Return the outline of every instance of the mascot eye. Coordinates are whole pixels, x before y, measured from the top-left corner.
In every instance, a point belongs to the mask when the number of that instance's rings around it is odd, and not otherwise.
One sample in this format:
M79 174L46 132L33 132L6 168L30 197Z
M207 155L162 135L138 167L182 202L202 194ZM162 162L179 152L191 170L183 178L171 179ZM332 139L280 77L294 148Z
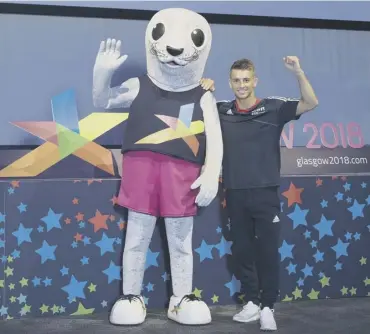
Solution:
M205 38L205 36L202 30L198 29L196 29L191 33L191 37L193 42L196 47L201 47L203 45Z
M153 28L152 32L152 36L153 40L157 41L158 40L163 36L165 32L165 28L164 24L160 23L159 23Z

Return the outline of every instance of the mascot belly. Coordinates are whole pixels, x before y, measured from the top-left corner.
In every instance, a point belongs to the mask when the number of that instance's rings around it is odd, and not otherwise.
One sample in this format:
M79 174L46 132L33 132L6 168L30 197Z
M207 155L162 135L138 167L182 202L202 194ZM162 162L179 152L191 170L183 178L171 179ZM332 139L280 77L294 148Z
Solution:
M96 107L108 109L117 108L130 108L122 147L123 167L121 187L117 203L127 208L129 212L123 258L123 294L113 305L110 315L110 322L115 325L135 325L143 323L146 317L146 307L141 293L147 253L158 216L164 218L169 248L173 294L170 299L168 318L182 324L191 325L207 324L211 322L210 310L202 300L193 295L193 259L192 244L193 222L198 207L209 205L217 194L223 151L221 132L215 98L210 91L204 91L199 85L211 47L211 29L205 18L194 12L184 9L171 8L157 12L149 22L145 34L147 68L147 75L129 79L117 87L109 87L113 74L124 62L128 56L120 54L121 42L111 39L101 42L93 73L93 100Z

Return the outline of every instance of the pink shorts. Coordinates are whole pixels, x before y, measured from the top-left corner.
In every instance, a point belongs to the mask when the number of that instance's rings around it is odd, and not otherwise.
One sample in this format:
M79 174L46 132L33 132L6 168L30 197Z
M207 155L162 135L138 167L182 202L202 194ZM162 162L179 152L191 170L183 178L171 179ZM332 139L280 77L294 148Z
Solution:
M199 165L165 155L157 153L145 151L132 151L124 154L122 161L122 178L120 190L118 198L118 204L128 209L158 217L180 217L195 216L197 213L197 206L195 203L195 199L199 191L198 189L193 190L190 188L193 182L200 176L201 166Z

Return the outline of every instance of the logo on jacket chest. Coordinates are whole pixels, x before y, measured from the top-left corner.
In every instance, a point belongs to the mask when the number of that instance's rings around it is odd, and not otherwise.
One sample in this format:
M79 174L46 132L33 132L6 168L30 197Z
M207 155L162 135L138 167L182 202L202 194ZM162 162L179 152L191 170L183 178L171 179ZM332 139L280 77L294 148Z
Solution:
M260 107L256 109L251 111L251 115L253 116L260 115L266 113L266 110L264 106Z
M262 106L258 108L246 113L242 112L239 114L244 114L248 115L255 116L263 114L267 113L266 112L266 110L264 106ZM234 115L234 111L233 113L232 109L230 109L225 113L228 115Z

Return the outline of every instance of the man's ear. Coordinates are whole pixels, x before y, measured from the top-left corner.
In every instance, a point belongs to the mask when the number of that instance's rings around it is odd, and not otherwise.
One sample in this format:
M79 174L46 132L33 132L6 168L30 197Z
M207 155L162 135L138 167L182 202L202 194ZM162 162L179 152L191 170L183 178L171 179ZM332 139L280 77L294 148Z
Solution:
M258 83L258 78L256 77L255 76L253 84L253 85L255 89Z
M229 80L229 87L232 88L230 78Z

